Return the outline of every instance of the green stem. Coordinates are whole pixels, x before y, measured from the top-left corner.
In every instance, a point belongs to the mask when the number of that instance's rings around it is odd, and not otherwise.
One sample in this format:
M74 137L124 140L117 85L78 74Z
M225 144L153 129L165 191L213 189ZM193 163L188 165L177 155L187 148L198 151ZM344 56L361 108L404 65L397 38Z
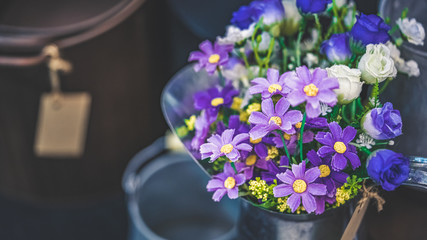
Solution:
M353 100L351 104L351 120L354 121L355 121L356 109L356 100Z
M283 147L287 156L290 162L292 160L290 156L289 152L287 148L283 134L284 133L279 130L277 130L277 132L280 136L283 144ZM298 162L294 161L295 164L298 164L296 163Z
M235 172L235 174L239 174L238 173L234 162L231 162L231 165Z
M300 130L299 149L300 147L300 157L302 163L303 160L303 133L306 120L306 113L304 112L303 118Z
M268 52L265 60L264 61L264 68L267 69L268 67L268 65L270 61L271 56L274 46L275 42L275 38L273 36L270 41Z
M322 27L320 23L320 21L318 15L319 14L314 14L315 24L318 31L319 36L315 44L315 49L317 49L320 44L321 43L323 39L322 38Z
M220 82L220 84L223 88L225 85L225 78L223 76L221 69L220 70L219 66L217 66L217 69Z
M345 32L345 29L342 24L340 20L340 15L338 13L338 8L336 4L336 0L334 0L333 3L333 10L334 16L336 19L338 27L339 30L337 30L341 33Z
M386 80L386 81L382 87L381 88L379 92L379 95L383 93L391 81L390 79L388 80Z
M245 66L249 73L249 79L252 79L253 77L253 73L250 67L246 54L243 48L242 48L240 52L245 64Z
M351 123L349 119L347 118L345 110L346 105L342 105L341 110L342 108L342 113L341 115L344 121L348 124L349 124Z
M302 26L300 29L296 43L295 51L295 55L297 63L297 67L301 66L301 51L300 46L303 33L304 33L303 28ZM301 26L305 25L304 23L305 21L303 17L302 20Z
M283 67L282 71L285 72L286 72L287 68L287 53L288 55L287 51L286 46L284 42L284 38L282 37L279 38L279 43L282 50L283 59L282 62L283 66L281 67Z

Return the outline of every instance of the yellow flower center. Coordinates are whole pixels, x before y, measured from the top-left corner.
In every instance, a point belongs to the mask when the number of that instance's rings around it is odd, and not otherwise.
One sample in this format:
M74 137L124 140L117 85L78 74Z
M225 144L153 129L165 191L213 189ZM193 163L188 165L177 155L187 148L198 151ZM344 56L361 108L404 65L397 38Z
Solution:
M230 153L233 149L233 145L229 144L225 144L227 145L223 145L220 150L222 153L226 154Z
M315 96L317 95L319 90L316 86L317 85L315 85L311 83L311 84L305 86L303 90L304 90L305 94L308 96Z
M276 84L273 84L269 86L268 89L269 92L272 93L276 92L278 89L278 91L282 91L282 87L280 85Z
M306 191L307 187L307 185L305 181L300 179L296 180L295 180L293 184L293 190L297 193L302 193Z
M334 145L334 149L336 152L341 154L345 152L347 149L344 143L342 142L336 142Z
M254 139L250 138L250 143L255 144L257 144L261 142L262 140L262 138Z
M242 103L243 99L238 97L234 97L233 100L232 104L230 108L234 110L239 111L240 109L240 107Z
M255 164L256 162L256 155L250 155L250 156L246 158L246 164L247 166L251 166Z
M279 154L279 152L277 148L272 146L269 146L268 149L268 154L265 160L268 160L266 161L276 158Z
M325 165L321 165L318 167L321 173L319 177L321 177L321 178L329 176L331 171L330 170L329 166Z
M281 126L282 122L282 119L281 118L277 116L274 116L269 119L269 123L273 122L275 124L279 126Z
M235 179L232 177L228 177L224 182L224 187L230 189L232 189L236 184Z
M247 109L246 112L249 114L255 111L261 111L261 104L257 103L252 103L254 104L250 104Z
M286 133L284 133L284 139L289 141L291 139L291 135L290 135Z
M297 122L299 123L295 124L296 129L297 128L301 128L302 124L301 122Z
M220 59L220 56L217 54L212 54L209 58L209 63L214 64L214 63L218 63Z
M211 105L215 107L224 103L224 99L220 97L216 98L215 98L211 100Z

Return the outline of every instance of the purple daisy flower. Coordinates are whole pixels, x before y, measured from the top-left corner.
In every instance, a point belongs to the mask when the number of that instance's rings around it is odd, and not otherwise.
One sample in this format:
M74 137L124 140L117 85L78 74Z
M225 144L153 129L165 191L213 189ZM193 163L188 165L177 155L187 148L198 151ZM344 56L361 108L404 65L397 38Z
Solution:
M279 76L279 71L271 68L267 70L267 78L256 78L250 82L255 85L249 88L249 93L253 95L253 94L257 94L261 93L262 99L265 99L270 98L274 95L281 94L279 95L286 96L290 91L290 90L285 84L285 79L287 75L289 72Z
M256 167L260 169L266 170L268 169L267 165L267 161L265 159L261 158L254 154L242 154L244 161L236 163L236 168L238 172L243 172L243 175L244 173L246 179L250 179L253 177L253 173L255 168Z
M306 165L304 161L298 165L294 164L292 166L292 171L288 169L285 173L277 174L277 178L285 184L276 185L273 189L273 193L275 197L282 197L290 195L291 196L287 199L287 203L291 209L293 213L300 206L302 198L302 204L308 213L314 212L317 208L316 200L314 196L319 196L326 195L327 191L325 184L315 183L313 182L320 176L321 172L317 167L306 170Z
M319 177L315 182L321 183L326 185L328 193L327 196L331 197L335 196L336 188L340 187L345 183L348 176L350 176L346 173L334 170L331 166L331 157L321 158L318 155L315 150L310 150L307 154L307 158L314 166L319 168L321 173Z
M290 106L289 102L285 98L281 98L274 107L273 99L269 98L270 99L263 100L261 104L262 112L252 112L249 118L249 122L255 125L249 132L251 139L258 139L262 138L272 131L276 130L280 130L289 134L295 133L295 129L291 126L301 121L303 117L300 111L294 110L288 110Z
M240 143L250 138L249 137L249 134L244 133L236 135L233 139L233 137L235 130L233 129L228 129L223 132L221 136L217 134L215 134L208 139L208 143L201 145L200 150L203 159L210 157L210 162L215 161L218 157L225 156L234 162L240 159L241 157L239 150L244 151L251 152L252 148L249 144L245 143Z
M207 192L214 192L212 199L217 202L221 200L226 193L230 199L234 199L238 198L238 186L242 185L246 180L243 174L235 174L234 170L228 161L224 166L224 172L216 175L208 182L207 187Z
M216 115L215 117L211 117L204 111L202 111L201 115L196 118L195 125L195 135L191 141L191 145L192 149L199 151L200 146L204 143L206 139L210 129L210 125L216 120Z
M289 152L292 156L295 153L299 140L300 133L296 133L291 135L285 133L284 136L285 142ZM304 131L303 136L303 140L302 138L303 143L308 143L313 141L314 137L314 133L311 131ZM281 148L283 147L283 143L281 138L276 132L274 137L273 140L277 148Z
M261 158L265 159L268 155L268 151L267 144L270 145L274 145L273 138L271 137L262 137L264 138L254 139L250 138L250 143L253 144L255 153Z
M315 198L317 207L315 211L315 214L318 215L322 214L325 210L325 204L326 202L332 205L333 204L334 204L336 200L335 193L334 191L333 196L334 197L330 197L326 195L322 196L316 196Z
M284 173L287 169L288 168L282 166L289 166L289 160L286 156L282 156L280 159L280 162L278 167L274 162L275 161L267 161L267 170L269 170L265 172L261 172L262 179L266 181L267 184L273 184L275 179L278 180L277 175L280 173Z
M208 114L211 116L216 116L220 107L223 106L230 107L232 103L234 97L238 95L239 93L231 84L227 84L221 91L216 87L211 88L205 91L196 92L193 97L194 101L194 106L196 110L201 110L206 109Z
M333 122L329 124L330 132L321 132L317 133L315 139L320 143L324 145L318 150L317 154L323 158L332 155L332 159L331 164L332 168L337 171L343 170L347 165L347 158L350 162L353 170L360 166L361 164L360 160L357 154L356 148L352 145L349 144L355 137L357 133L356 129L348 125L343 131L337 122Z
M198 63L194 65L194 70L197 72L204 68L205 68L207 72L211 75L214 73L218 66L224 65L228 62L229 58L229 54L233 49L234 45L221 45L216 42L213 47L212 44L209 40L204 40L198 47L203 51L195 51L191 52L188 61L198 61Z
M320 102L333 106L337 103L337 97L333 90L339 88L339 84L337 79L328 77L328 74L326 70L318 68L314 69L312 74L306 66L303 66L296 68L295 72L290 72L293 74L288 74L285 81L288 87L292 89L290 93L286 96L292 106L296 106L304 102L307 102L306 107L306 113L309 118L314 118L319 116L321 112L320 107Z
M227 129L235 129L235 131L234 135L237 135L243 133L248 133L249 131L249 125L245 123L240 121L240 116L238 115L233 115L229 117L228 127L226 127L224 123L222 121L218 121L217 124L216 134L221 134Z

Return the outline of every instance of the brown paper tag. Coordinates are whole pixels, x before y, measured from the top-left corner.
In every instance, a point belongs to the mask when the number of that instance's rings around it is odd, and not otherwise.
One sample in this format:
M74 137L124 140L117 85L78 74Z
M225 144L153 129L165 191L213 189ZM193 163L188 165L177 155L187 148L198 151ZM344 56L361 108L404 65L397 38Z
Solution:
M90 109L91 97L88 93L83 92L81 93L47 93L42 95L40 102L39 114L34 147L35 154L40 157L78 157L82 155L84 151L88 118Z
M357 232L365 214L371 198L367 198L365 202L364 200L363 203L357 206L346 228L342 237L341 236L341 240L353 240L356 235Z

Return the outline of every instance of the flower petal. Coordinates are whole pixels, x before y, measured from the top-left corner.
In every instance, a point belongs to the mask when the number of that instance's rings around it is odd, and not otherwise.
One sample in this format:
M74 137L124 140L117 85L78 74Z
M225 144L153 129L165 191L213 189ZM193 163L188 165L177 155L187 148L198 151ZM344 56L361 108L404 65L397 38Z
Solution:
M245 176L243 175L245 174L236 174L234 178L236 182L236 185L239 186L243 184L246 180Z
M307 85L311 83L312 76L307 66L300 66L295 69L295 71L299 78L304 81L305 84Z
M239 188L235 187L231 189L227 189L227 193L229 198L231 199L235 199L238 198L238 189Z
M221 136L223 143L223 144L227 144L231 143L234 135L235 129L228 129L224 131Z
M305 170L305 162L303 162L297 165L298 164L292 164L292 171L297 179L302 179L304 178Z
M224 182L218 179L211 179L208 183L206 187L208 192L214 191L219 188L223 188L224 186Z
M315 118L319 116L321 112L320 105L319 105L316 107L315 108L312 104L308 104L307 103L306 108L307 117L311 118Z
M343 130L342 137L342 141L346 144L347 144L352 140L354 139L357 133L357 130L354 128L350 126L348 126Z
M340 126L337 122L333 122L329 124L329 128L335 141L340 141L341 139L342 132L342 128Z
M295 106L299 105L305 101L306 100L303 94L298 90L295 90L293 91L287 95L287 98L290 104L295 107Z
M333 157L331 163L332 168L337 171L343 170L346 167L347 163L347 159L343 156L345 155L336 153Z
M257 144L256 144L254 148L255 152L260 158L264 158L268 156L268 150L266 145L261 143Z
M334 146L335 142L333 138L331 133L327 132L328 133L322 132L318 132L315 138L318 142L324 145L330 146Z
M287 196L293 193L294 191L291 185L281 184L273 188L273 191L274 197L282 197Z
M280 173L276 175L277 178L283 182L287 184L293 184L294 180L295 182L295 177L291 170L288 169L285 173Z
M260 112L252 112L250 116L248 121L253 124L268 124L268 117L264 114Z
M318 155L315 150L310 150L306 155L309 161L315 166L320 166L322 164L322 160Z
M290 107L290 103L285 99L287 98L282 98L276 103L275 110L276 114L280 116L283 116L289 108Z
M329 146L322 146L317 152L320 157L324 157L328 155L333 154L335 152L334 148L333 148Z
M292 124L293 125L297 123L302 121L303 117L302 113L300 111L296 110L289 110L284 116L282 120L284 122L288 122Z
M269 68L267 71L267 79L268 79L270 83L276 83L277 85L279 77L279 72L278 70L273 68Z
M327 189L326 185L318 183L313 183L308 185L308 190L307 190L310 194L318 196L326 195L327 193Z
M320 176L321 172L319 168L315 167L314 167L310 169L305 172L305 175L304 180L309 183L311 183L313 182Z
M307 212L310 213L315 211L317 207L315 199L312 195L306 192L302 194L301 195L302 199L302 203Z
M234 162L240 159L241 157L240 153L239 152L236 148L233 148L230 153L225 154L227 158L228 158L232 161Z
M243 141L248 140L249 138L249 134L245 133L241 133L241 134L236 135L232 141L231 142L232 145L236 145L242 142Z
M318 98L321 102L326 103L330 105L335 105L337 101L337 97L336 93L331 90L320 90L317 96L318 96Z
M212 199L216 202L219 202L227 192L227 190L225 189L218 189L218 191L217 189L213 195Z
M235 148L242 151L251 152L253 148L252 147L252 146L246 143L242 143L237 145L236 144Z
M274 104L272 99L270 98L267 99L262 101L261 105L262 109L262 112L266 114L269 117L273 115L274 115Z
M254 139L258 139L263 137L267 135L269 132L268 126L262 125L257 125L251 129L249 133L250 134L250 138Z
M359 158L358 155L352 152L348 151L347 150L344 154L345 157L347 157L351 164L353 170L359 167L360 165L361 167L361 163Z
M292 212L295 212L298 207L300 206L301 202L301 195L299 194L293 193L295 194L293 194L288 198L287 203L290 208Z

